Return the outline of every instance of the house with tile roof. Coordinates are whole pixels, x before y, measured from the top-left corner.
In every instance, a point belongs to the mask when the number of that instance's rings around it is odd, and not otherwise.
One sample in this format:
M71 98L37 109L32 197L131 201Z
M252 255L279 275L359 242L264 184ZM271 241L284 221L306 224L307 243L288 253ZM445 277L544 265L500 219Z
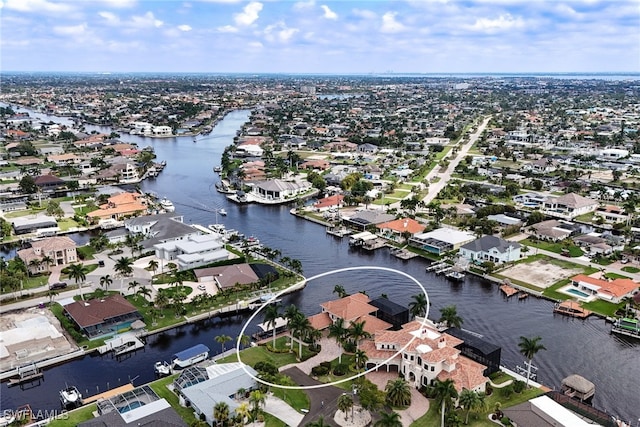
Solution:
M487 235L461 246L459 252L460 256L472 262L482 262L489 261L498 264L520 260L521 246L518 242L513 242L491 235Z
M112 196L110 196L106 204L100 206L100 209L88 213L87 216L90 219L107 219L109 218L117 220L125 219L125 217L138 215L147 211L146 201L142 195L138 193L123 192Z
M581 196L575 193L570 193L557 197L550 197L542 204L542 212L548 215L566 219L572 219L583 214L595 211L598 206L598 201Z
M622 278L618 278L611 280L600 279L589 276L583 274L579 274L571 278L571 284L581 291L596 296L600 299L614 303L619 303L625 298L631 298L635 292L639 289L640 285L631 279Z
M458 392L464 389L480 392L484 391L488 379L484 374L486 366L462 355L458 347L463 341L445 332L440 332L431 321L427 320L424 326L420 317L402 326L402 330L394 331L382 331L376 334L373 340L365 341L360 345L360 349L366 352L368 358L367 370L379 365L378 370L401 373L408 382L417 388L434 384L436 380L452 379Z
M375 225L380 235L385 238L397 242L404 242L406 233L411 237L424 231L425 226L412 218L402 218Z
M19 250L17 253L18 257L27 265L30 274L42 273L48 271L51 265L57 265L62 266L77 262L78 260L76 244L72 239L66 236L57 236L33 241L30 248ZM44 257L48 257L52 260L50 266L42 261ZM35 259L41 262L31 264Z
M373 335L379 331L386 330L392 327L393 325L377 317L378 308L370 303L369 297L362 293L356 293L337 300L329 301L321 304L322 312L316 315L309 317L309 321L314 328L321 330L326 328L339 319L343 319L346 328L353 323L365 322L364 326L364 330Z
M135 307L120 294L115 294L102 298L97 298L85 301L76 301L64 306L64 313L80 328L81 332L91 338L113 334L124 327L126 327L136 320L143 318Z

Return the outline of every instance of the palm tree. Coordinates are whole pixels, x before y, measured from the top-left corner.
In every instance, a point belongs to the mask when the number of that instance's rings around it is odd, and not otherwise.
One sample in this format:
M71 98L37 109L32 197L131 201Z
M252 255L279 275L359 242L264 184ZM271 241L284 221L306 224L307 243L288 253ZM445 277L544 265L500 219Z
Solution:
M412 302L409 303L410 314L414 317L424 317L429 304L426 297L424 293L420 293L422 294L417 294L412 296Z
M396 411L392 411L390 412L384 412L380 413L380 419L374 423L374 427L402 427L401 417Z
M457 313L456 305L451 305L440 309L441 316L438 322L444 322L449 327L456 327L458 328L462 326L463 320Z
M225 350L225 343L232 340L232 339L230 336L226 335L219 335L215 337L215 341L221 344L222 350L223 353Z
M107 275L101 277L100 280L100 286L104 287L105 291L107 291L109 286L113 283L113 281L110 275L107 274Z
M253 418L255 419L261 406L265 404L266 400L266 395L259 390L255 390L250 393L249 397L249 401L252 406Z
M264 323L269 327L273 328L273 340L272 345L275 350L276 344L276 327L277 319L280 318L280 311L279 313L280 305L278 304L270 304L265 308Z
M342 285L335 285L334 290L333 288L333 293L337 294L338 297L341 298L348 296L348 294L345 289Z
M245 334L242 334L239 339L239 341L240 345L244 348L248 346L251 342L251 337Z
M465 388L461 392L459 396L459 405L463 407L466 411L465 420L465 424L468 424L468 420L470 411L476 407L479 400L478 393L474 391Z
M293 330L292 326L295 326L297 319L304 315L302 313L295 305L291 304L287 308L284 313L284 317L287 321L287 327L289 331L291 339L290 345L293 345Z
M124 283L124 277L127 277L132 274L133 270L133 260L128 257L120 257L116 262L114 268L116 272L118 272L121 277L121 291Z
M366 366L366 362L368 361L368 357L364 351L359 349L357 349L354 355L355 355L355 366L358 371L362 369Z
M527 368L527 375L526 386L528 387L529 380L530 376L531 366L533 357L541 350L546 350L545 346L538 342L543 338L539 336L532 338L528 338L521 335L518 345L521 354L522 354L528 359Z
M151 259L148 264L147 269L153 272L154 276L159 266L159 264L157 260L153 259Z
M451 378L444 381L438 380L436 379L434 386L434 396L436 404L440 406L441 416L441 427L444 427L445 417L446 411L453 406L453 402L458 396L457 390L455 388L454 382Z
M329 332L328 336L331 338L335 338L337 342L342 349L343 344L348 333L348 329L344 325L344 319L339 318L329 326ZM339 356L339 363L341 363L342 350Z
M136 288L140 285L140 283L134 280L134 281L129 282L127 290L132 290L133 288L134 293L136 292Z
M49 290L47 291L47 295L49 298L49 302L50 304L54 301L52 300L59 294L54 290Z
M161 311L169 302L169 298L165 292L157 292L154 303Z
M46 255L44 256L43 256L41 260L43 264L45 264L47 268L47 270L48 272L51 265L52 265L54 261L50 256Z
M138 289L137 294L142 295L145 300L149 300L148 299L151 295L151 289L146 286L143 285Z
M411 391L408 382L402 378L398 378L394 380L389 380L385 388L386 395L386 399L388 404L394 407L402 407L407 406L411 404Z
M366 321L359 322L353 322L349 328L348 331L349 336L353 339L356 345L356 349L360 348L359 347L359 341L362 339L371 337L371 334L364 329Z
M38 258L35 258L30 261L29 262L29 267L28 272L34 272L31 274L35 274L40 266L42 265L42 260Z
M81 295L81 299L84 300L84 294L82 293L82 289L81 282L85 282L86 278L87 269L81 264L70 264L67 268L69 278L74 279L79 288Z
M241 419L243 426L248 416L249 417L250 415L250 407L248 402L241 402L236 408L234 412Z
M213 412L213 416L217 423L224 427L226 425L229 418L229 405L225 402L222 401L215 404Z
M337 408L345 414L345 421L347 420L349 408L350 409L354 406L353 398L350 394L346 394L346 393L339 396L337 403Z
M309 319L301 313L298 316L294 317L292 321L289 323L289 327L292 337L295 335L297 337L299 346L299 351L298 355L299 359L302 359L302 341L308 336L308 332L312 329Z

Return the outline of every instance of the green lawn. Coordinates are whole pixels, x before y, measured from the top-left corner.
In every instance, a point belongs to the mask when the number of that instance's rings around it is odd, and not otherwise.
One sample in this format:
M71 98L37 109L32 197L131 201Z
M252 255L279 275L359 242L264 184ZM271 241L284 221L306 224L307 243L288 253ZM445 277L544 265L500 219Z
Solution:
M258 361L267 361L278 367L297 362L296 354L291 352L277 353L269 351L265 346L255 346L257 347L252 347L242 350L241 355L241 361L246 364L253 367ZM218 360L218 363L225 363L236 362L238 357L234 354ZM297 346L294 342L294 346L297 352ZM286 338L279 338L279 340L286 340ZM277 344L278 348L283 347Z
M66 231L70 229L70 228L79 227L79 226L78 222L77 222L71 218L62 218L58 220L57 219L58 226L62 231Z
M190 425L196 421L197 421L193 409L184 407L180 405L178 396L173 392L167 388L167 385L171 383L178 375L176 374L160 379L149 384L150 386L159 397L165 398L172 407L181 417L186 423Z
M616 304L598 299L597 300L590 302L582 304L582 307L600 314L611 317L614 316L616 311L620 308L624 307L625 304L623 303Z
M302 390L294 390L271 387L271 391L273 392L274 396L279 398L284 401L290 406L298 411L302 409L309 409L310 405L310 401L308 395Z
M621 270L630 273L636 273L640 272L640 269L635 267L629 266L624 266L626 267L622 267Z
M571 257L578 257L584 254L581 248L575 245L571 244L569 245L559 242L535 241L527 238L519 242L523 244L556 253L561 254L563 249L568 249Z
M97 405L93 403L86 406L67 412L63 413L63 418L57 419L46 425L56 427L67 427L76 426L80 423L90 420L94 418L93 412L97 410Z
M494 427L497 425L488 419L488 415L493 412L496 402L500 402L502 409L516 405L543 394L543 392L539 389L532 388L519 394L514 393L507 399L499 389L494 390L491 396L487 396L486 400L487 408L484 412L476 414L472 413L469 417L469 426L474 427ZM423 416L411 424L411 427L432 427L440 425L440 414L438 409L431 398L430 403L429 411ZM465 420L466 412L458 409L457 413L462 422Z

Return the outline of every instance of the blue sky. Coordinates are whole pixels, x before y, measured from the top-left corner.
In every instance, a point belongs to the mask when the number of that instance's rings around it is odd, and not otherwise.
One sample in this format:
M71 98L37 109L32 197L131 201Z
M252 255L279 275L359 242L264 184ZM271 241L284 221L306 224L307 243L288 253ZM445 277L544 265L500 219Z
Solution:
M6 71L95 71L99 72L158 71L168 72L343 73L575 72L640 71L640 0L548 0L513 0L299 1L255 1L213 0L187 1L105 0L0 0L0 67Z

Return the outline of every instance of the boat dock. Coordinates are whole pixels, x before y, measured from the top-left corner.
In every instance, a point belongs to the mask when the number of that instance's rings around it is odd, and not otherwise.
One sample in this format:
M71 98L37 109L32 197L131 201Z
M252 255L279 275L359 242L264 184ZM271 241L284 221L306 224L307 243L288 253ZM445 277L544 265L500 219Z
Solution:
M42 371L37 367L35 363L21 367L18 368L18 378L9 378L9 386L21 385L21 384L33 382L37 380L40 381L44 375Z
M396 257L404 260L408 260L416 257L420 255L416 253L402 248L390 248L390 253Z
M519 292L518 289L515 288L506 283L500 286L500 290L504 293L507 298L509 298Z
M330 226L326 228L326 233L337 237L343 237L348 235L351 234L351 229L350 231L347 227L341 226L343 227L336 227Z
M593 313L591 311L583 308L575 301L568 300L560 303L556 303L554 306L553 312L573 317L585 319Z
M432 264L427 267L426 266L426 271L428 272L437 270L443 267L448 265L447 263L443 262L438 262L433 264Z
M441 274L446 273L453 269L453 266L449 265L450 264L445 264L445 265L440 267L434 271L436 275L440 275Z
M107 391L91 396L83 399L83 404L85 405L96 401L100 399L106 399L123 393L134 389L134 386L130 383L117 387Z
M463 281L465 277L465 273L460 271L452 270L445 274L445 277L452 280L459 281Z
M372 251L387 246L387 241L381 238L377 238L375 239L371 239L364 242L361 247L366 250Z
M105 341L105 344L97 349L100 354L104 354L113 350L115 356L119 356L144 347L144 342L138 337L132 333L125 333Z

